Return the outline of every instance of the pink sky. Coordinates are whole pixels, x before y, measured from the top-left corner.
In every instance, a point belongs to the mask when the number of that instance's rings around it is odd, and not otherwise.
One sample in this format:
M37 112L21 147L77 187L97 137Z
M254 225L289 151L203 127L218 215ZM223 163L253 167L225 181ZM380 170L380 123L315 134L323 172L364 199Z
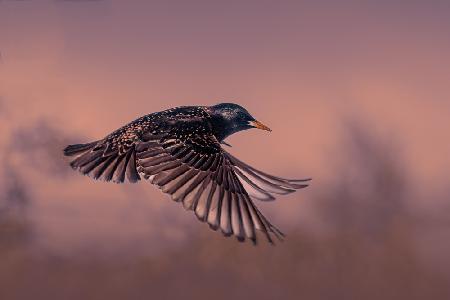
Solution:
M305 221L311 219L309 197L321 189L321 183L333 181L336 162L343 154L340 147L345 135L345 119L355 119L368 127L379 138L399 151L408 175L416 185L417 193L437 195L446 192L450 166L450 141L448 131L450 124L450 9L444 2L432 1L422 5L409 3L408 6L382 1L383 5L328 3L319 0L314 4L297 1L199 2L160 3L140 1L57 1L53 2L23 1L1 1L0 6L0 46L1 144L7 144L13 131L45 120L68 136L86 137L81 142L99 138L141 115L179 105L207 105L225 101L239 103L274 130L271 134L251 130L231 137L232 153L259 168L286 177L314 177L312 188L262 207L277 225L298 224L297 208ZM53 180L40 176L40 169L22 170L33 179L33 188L38 196L36 221L50 245L61 243L77 243L76 235L80 238L114 235L125 217L128 223L121 236L128 238L135 229L136 241L150 233L154 222L148 216L162 215L155 222L166 222L165 215L196 227L194 218L166 199L154 189L142 183L137 186L118 186L95 182L74 174L68 178ZM168 226L167 238L179 239L179 231ZM148 194L150 199L128 200L135 194ZM13 156L15 165L23 162ZM106 197L112 203L105 207ZM144 207L136 213L136 205ZM73 235L64 235L68 228Z

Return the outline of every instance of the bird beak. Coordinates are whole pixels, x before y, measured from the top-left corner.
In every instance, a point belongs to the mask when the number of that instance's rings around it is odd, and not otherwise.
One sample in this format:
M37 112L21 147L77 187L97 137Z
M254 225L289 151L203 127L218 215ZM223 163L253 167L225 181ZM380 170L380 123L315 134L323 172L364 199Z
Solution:
M260 122L255 120L256 121L250 121L249 124L251 126L255 128L256 128L268 131L273 131L270 128Z

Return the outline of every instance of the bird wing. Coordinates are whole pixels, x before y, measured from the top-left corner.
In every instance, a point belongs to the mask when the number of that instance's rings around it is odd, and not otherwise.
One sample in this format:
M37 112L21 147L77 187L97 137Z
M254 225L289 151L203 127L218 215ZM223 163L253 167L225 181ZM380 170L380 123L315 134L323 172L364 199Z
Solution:
M154 134L146 133L137 137L125 130L103 140L87 144L72 145L65 148L65 155L74 156L71 166L79 171L96 179L118 182L130 181L135 182L143 178L158 186L163 192L171 195L172 199L183 204L187 210L192 210L200 221L207 222L213 230L220 230L226 236L234 235L240 242L249 239L256 244L256 229L265 235L269 242L273 243L272 235L281 240L284 235L263 216L251 199L268 200L276 199L272 194L286 194L307 186L304 180L289 180L276 177L255 169L239 160L221 148L220 144L213 134L193 135L183 139L174 138L168 134Z
M268 201L275 200L274 194L278 194L282 195L294 192L298 189L304 188L308 186L307 182L311 180L311 178L301 179L287 179L274 176L254 168L236 158L228 152L224 151L227 158L233 167L233 170L241 181L245 190L246 190L250 197L256 199L263 201Z
M64 155L73 157L70 164L72 168L81 172L82 174L87 175L94 179L121 183L127 180L130 182L136 182L141 179L136 168L136 147L140 142L140 137L136 132L129 130L125 130L122 128L104 139L86 144L76 144L67 146L64 150Z
M265 218L252 201L250 196L243 184L244 182L251 191L257 195L258 199L274 199L271 193L282 194L292 192L307 185L294 180L286 180L263 173L243 163L222 149L216 138L212 135L201 135L192 137L184 141L176 139L161 139L157 137L153 140L140 144L137 148L136 163L139 174L159 187L163 192L171 195L172 199L183 204L185 209L192 210L200 221L207 222L214 231L220 229L225 236L235 235L240 242L249 239L256 243L256 230L262 231L267 238L269 242L273 242L271 234L281 240L284 235Z

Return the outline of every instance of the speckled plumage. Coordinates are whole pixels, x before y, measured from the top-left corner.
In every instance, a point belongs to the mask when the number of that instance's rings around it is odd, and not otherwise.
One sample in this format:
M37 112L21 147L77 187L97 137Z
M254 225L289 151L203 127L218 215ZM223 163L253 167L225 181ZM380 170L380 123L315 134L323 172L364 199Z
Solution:
M256 243L257 239L255 229L262 231L272 243L271 233L281 240L283 234L266 219L255 206L251 199L274 200L273 194L286 194L307 186L305 182L310 179L292 180L284 179L264 173L242 162L223 149L220 145L227 136L236 132L251 128L269 129L257 121L243 108L235 104L225 103L212 106L184 106L150 114L137 119L110 134L101 140L86 144L69 145L64 151L65 155L75 157L70 164L73 168L96 179L121 183L125 181L134 182L145 179L158 186L164 192L170 194L175 201L181 202L186 209L194 211L199 220L207 222L213 230L220 229L225 236L235 235L240 242L247 238Z

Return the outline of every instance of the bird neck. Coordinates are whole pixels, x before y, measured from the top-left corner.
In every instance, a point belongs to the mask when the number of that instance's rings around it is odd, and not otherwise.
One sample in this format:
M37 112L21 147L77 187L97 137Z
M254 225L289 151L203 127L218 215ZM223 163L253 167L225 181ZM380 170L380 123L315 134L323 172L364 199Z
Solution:
M218 114L212 114L211 117L210 121L214 135L220 142L222 141L229 136L237 132L246 129L244 128L240 128L240 126L231 120L225 118Z

